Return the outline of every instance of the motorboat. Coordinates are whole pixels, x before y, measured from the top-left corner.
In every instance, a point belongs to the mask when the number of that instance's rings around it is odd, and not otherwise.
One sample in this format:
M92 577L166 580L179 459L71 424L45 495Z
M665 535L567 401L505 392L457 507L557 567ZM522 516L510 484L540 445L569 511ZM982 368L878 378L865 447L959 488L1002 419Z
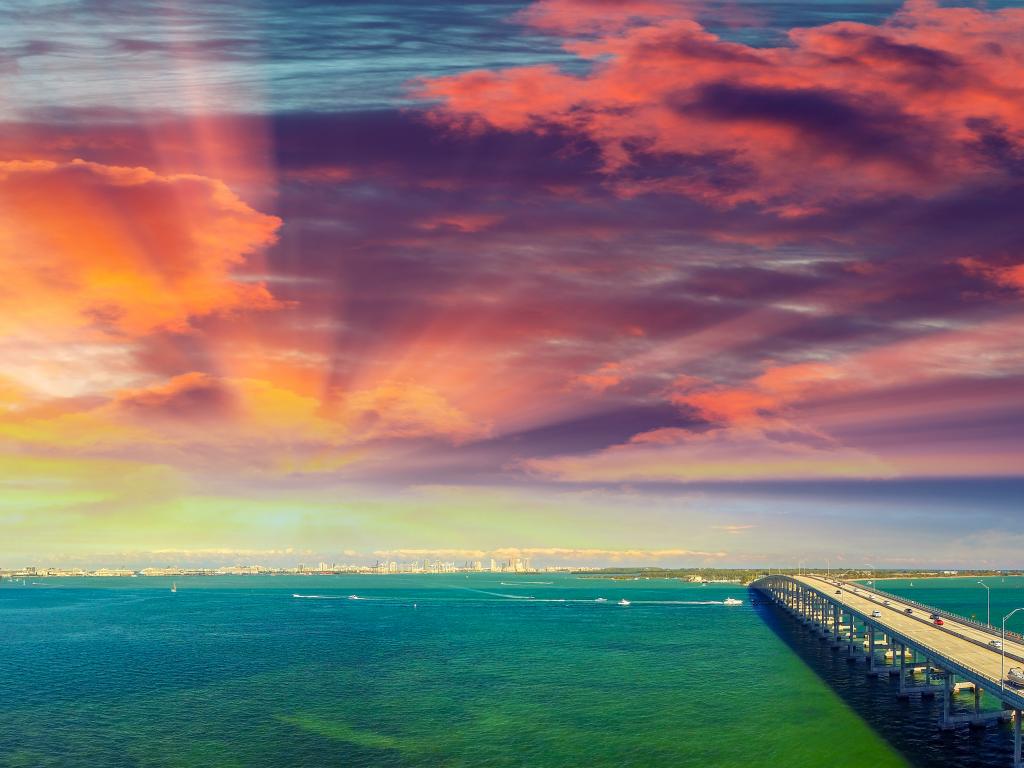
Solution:
M618 605L623 606L628 606L632 603L630 601L624 598L619 601L618 600Z
M607 598L600 597L595 599L595 602L599 603L603 603L607 602Z
M742 600L737 599L729 597L724 600L724 605L731 606L742 605Z

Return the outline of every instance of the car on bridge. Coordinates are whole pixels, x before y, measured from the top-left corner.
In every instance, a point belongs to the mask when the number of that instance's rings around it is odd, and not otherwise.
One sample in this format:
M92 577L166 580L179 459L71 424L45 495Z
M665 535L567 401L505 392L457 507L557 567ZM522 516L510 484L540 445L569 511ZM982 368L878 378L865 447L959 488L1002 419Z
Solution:
M1009 669L1005 682L1011 686L1018 689L1024 688L1024 669L1017 667Z
M881 617L881 612L877 609L873 611L872 612L871 616L874 617Z
M908 607L909 608L905 608L903 612L908 615L910 615L914 612L913 611L912 609Z
M1002 649L1002 642L996 639L989 641L988 645L993 648L998 649Z
M886 606L890 606L890 601L888 600L883 600L883 605Z
M836 590L835 593L836 595L840 595L842 594L842 590L840 589L841 590Z
M930 615L929 618L933 620L940 618L939 614L936 614L934 613Z
M935 620L934 618L934 624L938 626L940 626L944 625L944 621L940 618L936 618Z

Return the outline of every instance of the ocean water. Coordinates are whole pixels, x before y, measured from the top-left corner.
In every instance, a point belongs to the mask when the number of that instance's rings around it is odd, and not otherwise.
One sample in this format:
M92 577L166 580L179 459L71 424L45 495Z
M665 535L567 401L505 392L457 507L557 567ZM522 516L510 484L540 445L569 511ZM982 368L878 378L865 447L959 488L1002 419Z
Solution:
M790 768L918 766L1005 766L1009 763L1010 733L1004 728L941 735L935 727L936 702L898 702L888 681L873 681L770 604L751 605L751 595L738 585L689 585L674 581L615 581L562 575L518 577L478 574L433 576L224 577L179 579L176 595L164 579L48 579L37 585L0 584L0 766L120 767L219 766L531 766L786 766ZM745 600L740 607L719 604L729 596Z

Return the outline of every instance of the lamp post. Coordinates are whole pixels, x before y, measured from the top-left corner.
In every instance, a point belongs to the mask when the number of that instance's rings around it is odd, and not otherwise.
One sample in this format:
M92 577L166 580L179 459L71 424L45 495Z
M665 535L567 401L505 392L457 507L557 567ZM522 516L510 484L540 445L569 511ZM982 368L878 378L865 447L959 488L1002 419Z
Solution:
M987 590L987 620L986 622L987 626L991 627L991 604L990 595L991 591L989 586L982 581L979 580L977 583L982 586Z
M1000 649L1001 653L1000 692L1004 691L1004 678L1005 656L1005 627L1007 619L1017 612L1023 610L1024 610L1024 607L1020 607L1015 609L1003 617L1002 622L1001 641L1001 645Z

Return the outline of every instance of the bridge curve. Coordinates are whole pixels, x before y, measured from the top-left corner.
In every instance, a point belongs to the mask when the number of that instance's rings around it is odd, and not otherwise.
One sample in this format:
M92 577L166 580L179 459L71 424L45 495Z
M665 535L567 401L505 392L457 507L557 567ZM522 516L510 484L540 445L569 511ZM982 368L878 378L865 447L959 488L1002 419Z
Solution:
M1024 690L1007 685L1006 671L1013 666L1024 666L1024 641L1006 636L1004 647L998 647L1000 632L923 605L871 590L862 585L818 575L795 576L769 575L754 580L750 587L785 609L838 649L845 648L851 662L864 657L870 674L899 676L899 695L943 695L944 704L939 726L946 729L962 725L983 726L991 722L1012 718L1014 735L1013 768L1024 768L1022 757L1021 720L1024 707ZM971 714L951 714L950 696L963 687L974 689L974 708ZM1001 710L983 711L979 703L982 690L991 694L1003 705Z

